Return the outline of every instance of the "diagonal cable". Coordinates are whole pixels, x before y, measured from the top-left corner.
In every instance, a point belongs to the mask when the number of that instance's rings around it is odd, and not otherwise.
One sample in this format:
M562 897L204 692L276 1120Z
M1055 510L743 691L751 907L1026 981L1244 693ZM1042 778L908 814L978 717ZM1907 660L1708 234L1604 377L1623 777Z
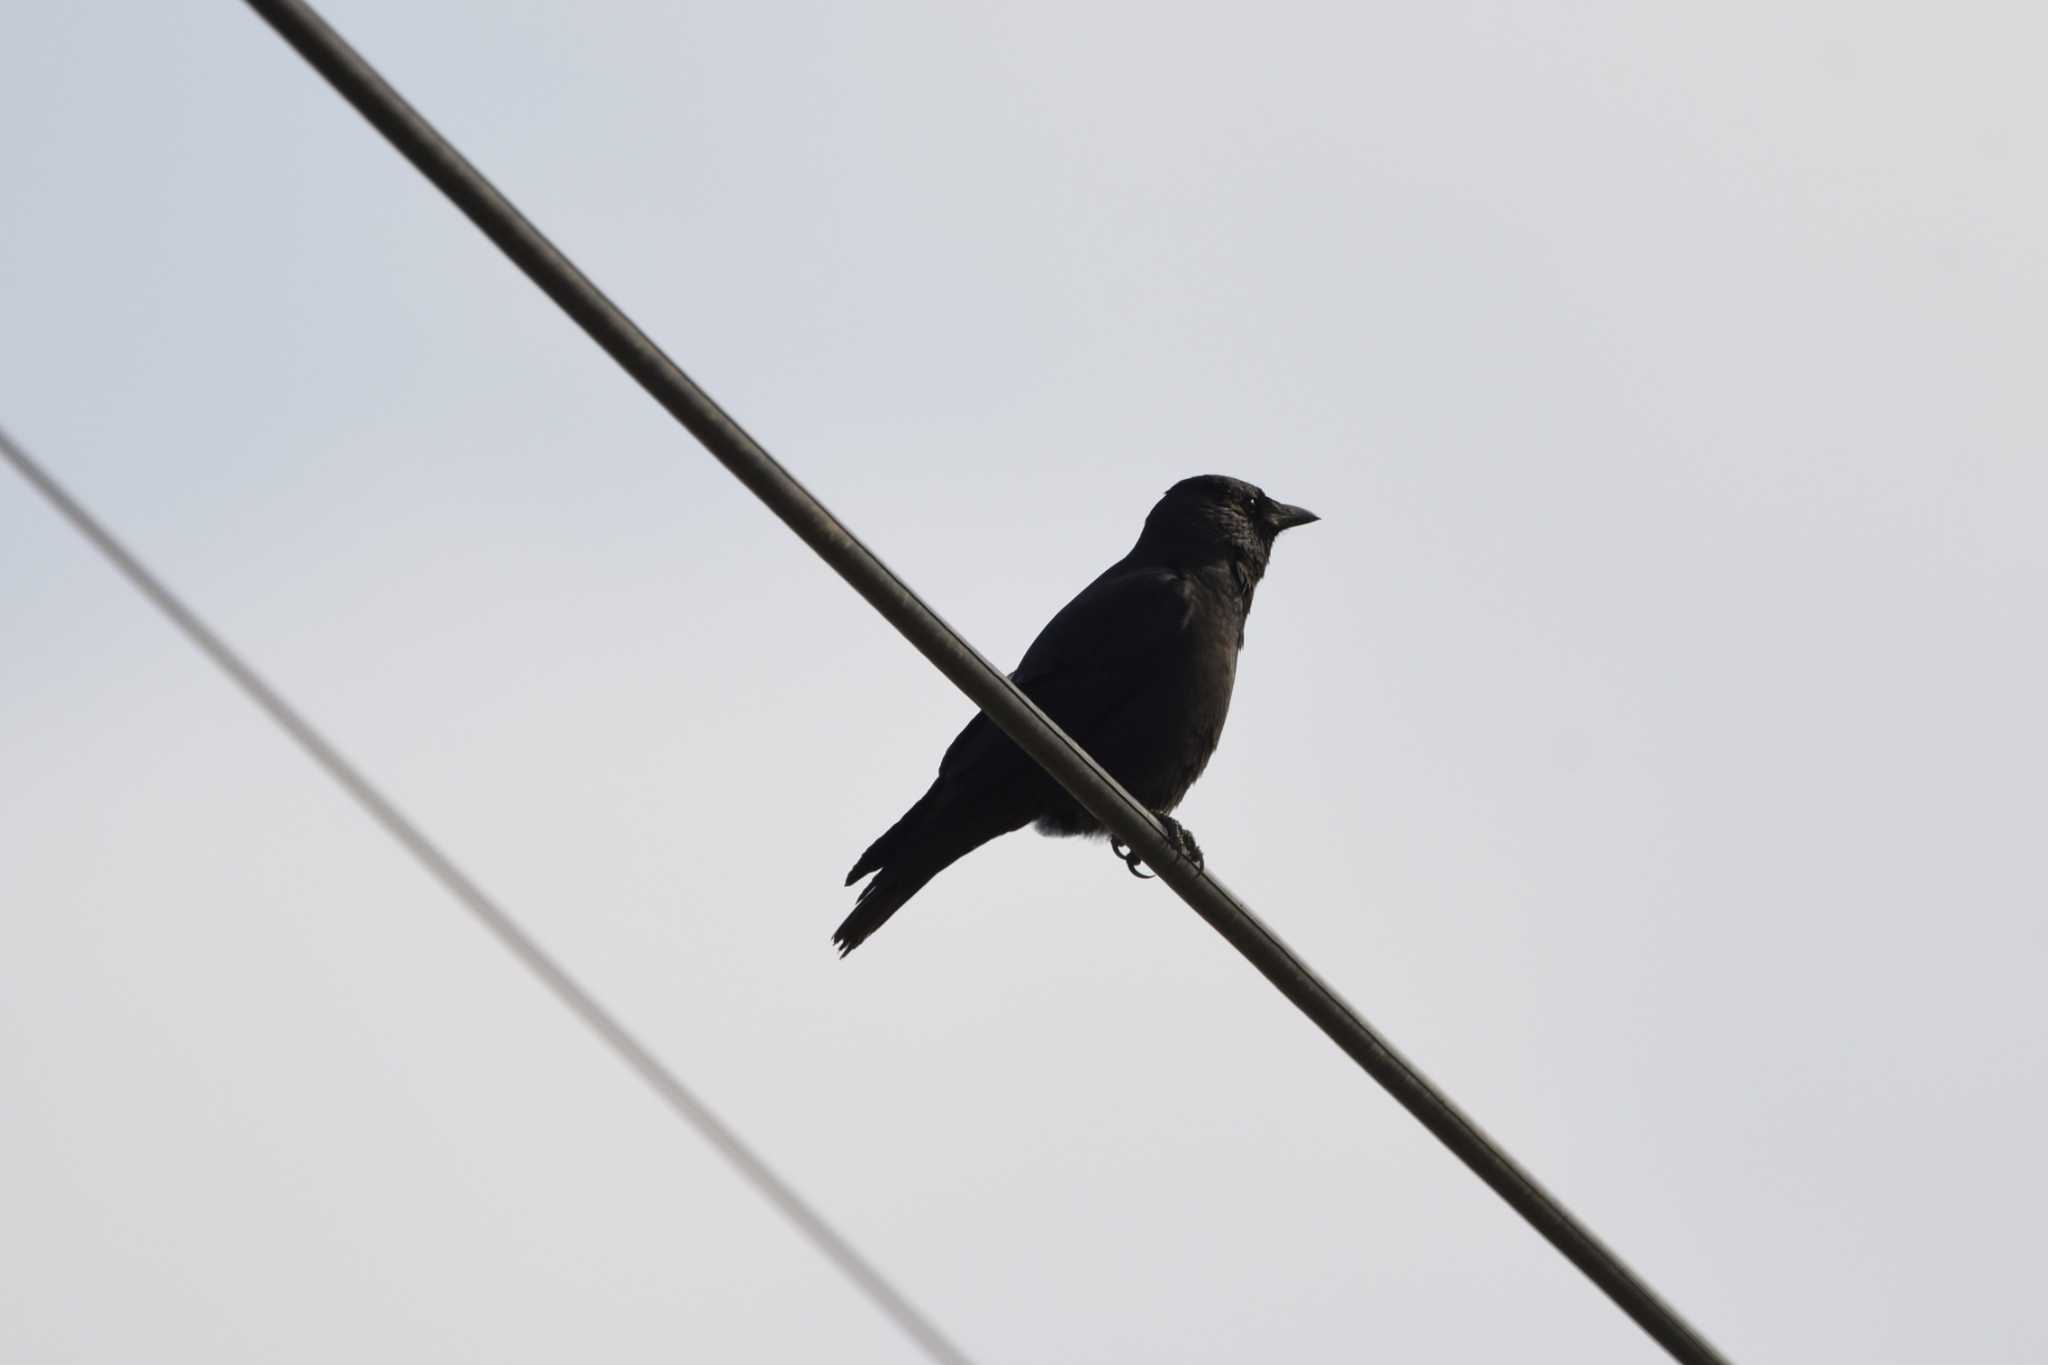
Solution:
M705 393L302 0L248 0L249 5L712 454L1111 832L1133 847L1173 890L1450 1150L1675 1358L1690 1365L1725 1365L1725 1358L1645 1281L1374 1029L1216 878L1182 860L1153 817L1002 674L953 630Z
M973 1365L955 1345L666 1066L290 704L39 465L4 429L0 429L0 455L275 723L504 946L718 1152L807 1239L934 1360L944 1365Z

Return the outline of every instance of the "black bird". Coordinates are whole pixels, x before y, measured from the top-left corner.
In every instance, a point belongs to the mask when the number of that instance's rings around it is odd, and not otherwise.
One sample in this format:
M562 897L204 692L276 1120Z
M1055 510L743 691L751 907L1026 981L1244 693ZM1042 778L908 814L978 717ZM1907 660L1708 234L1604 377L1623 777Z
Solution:
M1135 546L1062 609L1040 633L1011 677L1020 689L1158 816L1184 856L1201 866L1200 849L1171 816L1216 749L1230 701L1246 617L1280 531L1320 519L1306 509L1276 502L1248 482L1211 474L1179 481L1154 507ZM932 787L858 859L845 884L876 874L833 937L843 956L862 943L936 874L983 843L1034 822L1046 835L1094 835L1102 826L983 714L977 714L946 751ZM1115 842L1111 845L1137 876L1139 856Z

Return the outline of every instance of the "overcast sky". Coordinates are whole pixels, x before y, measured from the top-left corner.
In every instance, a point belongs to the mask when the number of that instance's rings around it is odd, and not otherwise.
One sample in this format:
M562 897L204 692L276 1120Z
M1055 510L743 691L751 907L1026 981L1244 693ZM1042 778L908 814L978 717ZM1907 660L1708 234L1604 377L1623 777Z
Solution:
M1222 751L1181 812L1221 876L1736 1360L2038 1362L2048 1103L2048 861L2043 861L2048 312L2048 19L2037 4L691 4L329 0L323 11L661 343L981 649L1007 665L1184 474L1234 473L1325 517L1283 539L1257 605ZM845 867L920 791L969 706L586 341L242 5L16 5L0 23L0 422L93 506L978 1360L996 1362L1650 1361L1656 1349L1159 885L1134 882L1101 845L1011 836L948 871L850 960L832 954ZM25 489L0 482L0 1358L35 1362L904 1361L912 1349Z

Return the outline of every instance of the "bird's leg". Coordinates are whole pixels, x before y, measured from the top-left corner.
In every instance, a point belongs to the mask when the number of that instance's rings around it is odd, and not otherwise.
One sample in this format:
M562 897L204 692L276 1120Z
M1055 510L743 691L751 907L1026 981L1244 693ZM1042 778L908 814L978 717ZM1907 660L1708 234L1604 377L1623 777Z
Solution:
M1203 855L1191 832L1169 815L1159 812L1152 812L1164 828L1166 836L1177 854L1199 871L1204 865ZM1151 879L1155 875L1140 870L1141 854L1113 835L1109 842L1114 854L1124 862L1133 875L1142 879Z

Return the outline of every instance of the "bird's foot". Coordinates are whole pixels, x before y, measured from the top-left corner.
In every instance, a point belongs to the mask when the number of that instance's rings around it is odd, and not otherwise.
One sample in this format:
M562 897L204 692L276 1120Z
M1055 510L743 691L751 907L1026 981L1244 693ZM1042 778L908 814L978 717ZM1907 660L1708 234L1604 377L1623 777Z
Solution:
M1204 868L1204 856L1192 833L1184 826L1169 816L1160 813L1158 817L1165 828L1166 833L1178 854L1198 871Z
M1199 871L1204 867L1203 855L1191 832L1170 816L1159 812L1153 813L1163 826L1167 838L1178 855ZM1154 874L1140 870L1142 858L1138 852L1112 835L1110 843L1113 853L1122 860L1133 875L1142 879L1152 879Z

